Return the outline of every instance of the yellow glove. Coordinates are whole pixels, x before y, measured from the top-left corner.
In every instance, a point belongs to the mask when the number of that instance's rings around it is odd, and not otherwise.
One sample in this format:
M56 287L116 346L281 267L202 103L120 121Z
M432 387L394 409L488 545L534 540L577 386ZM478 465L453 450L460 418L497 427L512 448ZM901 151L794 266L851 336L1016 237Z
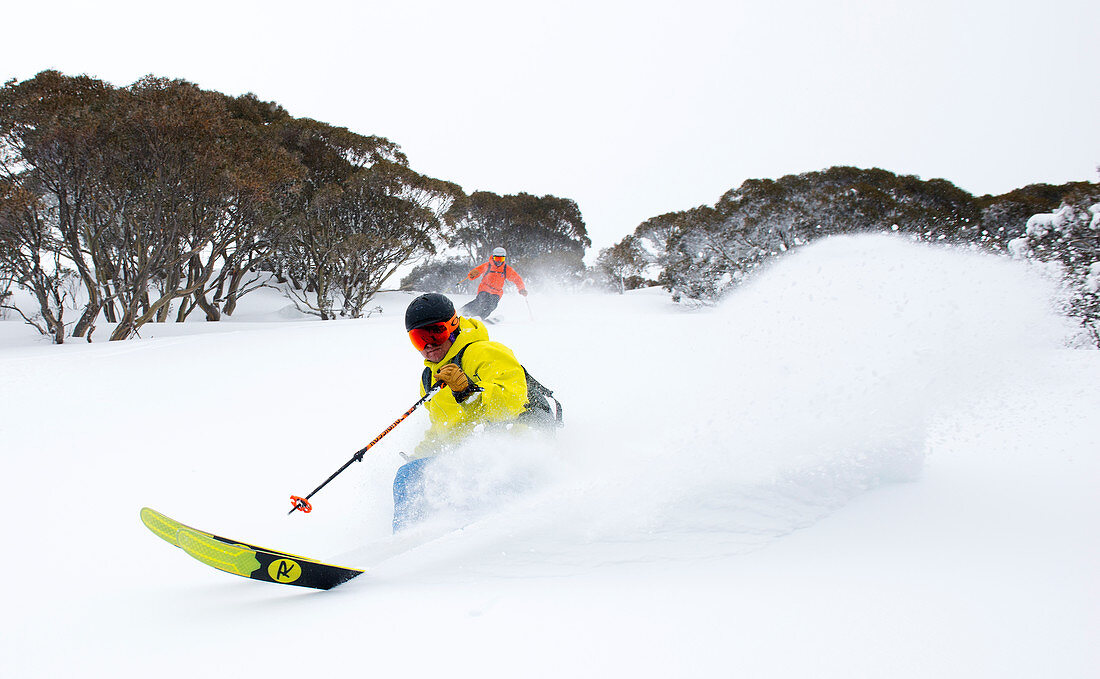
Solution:
M457 366L452 363L449 363L440 368L437 374L437 379L442 382L454 392L459 394L468 390L470 385L468 376Z

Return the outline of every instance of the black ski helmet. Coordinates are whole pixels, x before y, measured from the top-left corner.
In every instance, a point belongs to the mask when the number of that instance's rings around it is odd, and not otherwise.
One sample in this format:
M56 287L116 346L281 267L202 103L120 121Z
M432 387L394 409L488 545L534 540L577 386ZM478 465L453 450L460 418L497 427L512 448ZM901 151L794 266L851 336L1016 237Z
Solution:
M455 315L455 309L453 303L444 295L437 293L426 293L414 299L407 308L405 315L405 326L407 332L419 327L436 323L450 321Z

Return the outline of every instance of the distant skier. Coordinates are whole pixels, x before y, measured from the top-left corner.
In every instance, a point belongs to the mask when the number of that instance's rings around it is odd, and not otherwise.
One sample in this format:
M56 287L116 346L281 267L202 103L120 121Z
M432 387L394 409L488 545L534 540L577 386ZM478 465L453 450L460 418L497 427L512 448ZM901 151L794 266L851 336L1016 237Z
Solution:
M510 349L501 343L490 340L486 326L481 321L458 316L451 301L439 293L428 293L415 298L406 309L405 323L410 339L423 358L425 367L421 376L420 392L423 397L434 383L442 382L444 387L425 403L431 424L422 441L415 448L408 462L397 471L393 486L395 508L393 526L396 531L421 517L423 511L421 492L424 467L430 459L478 431L506 430L518 433L530 426L552 427L556 424L545 395L548 391L529 377Z
M507 253L504 247L497 247L492 251L491 260L481 264L470 271L467 278L473 281L482 276L476 298L463 306L461 310L463 316L478 316L483 319L487 318L496 308L503 294L504 285L506 280L515 284L520 294L525 297L528 295L523 279L514 269L506 264Z

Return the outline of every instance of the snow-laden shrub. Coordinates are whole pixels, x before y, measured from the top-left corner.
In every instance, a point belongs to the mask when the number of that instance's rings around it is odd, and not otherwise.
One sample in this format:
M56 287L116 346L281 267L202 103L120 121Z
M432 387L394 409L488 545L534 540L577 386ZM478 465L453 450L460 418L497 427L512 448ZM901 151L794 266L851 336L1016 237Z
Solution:
M1048 213L1035 214L1028 219L1023 234L1009 242L1009 251L1014 257L1041 262L1059 276L1062 282L1063 296L1061 304L1065 313L1079 321L1084 336L1092 344L1100 349L1100 192L1087 192L1065 201L1058 209Z

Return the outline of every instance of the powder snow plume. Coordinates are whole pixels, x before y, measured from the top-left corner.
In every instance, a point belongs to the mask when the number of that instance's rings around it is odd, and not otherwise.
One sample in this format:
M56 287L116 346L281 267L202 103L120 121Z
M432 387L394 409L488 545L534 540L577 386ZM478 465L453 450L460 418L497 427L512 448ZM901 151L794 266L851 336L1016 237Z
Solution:
M440 477L456 479L437 492L456 508L487 492L475 479L493 479L496 490L488 494L504 503L482 521L490 546L499 527L512 545L523 534L522 553L544 565L555 563L555 555L576 554L576 545L591 545L596 563L600 544L634 544L640 556L692 557L699 549L737 554L816 521L861 492L889 482L919 478L929 433L939 414L966 408L1012 367L1021 352L1057 345L1065 326L1049 311L1050 288L1012 260L968 251L924 245L888 235L831 238L785 255L716 309L686 314L674 324L652 322L634 342L617 342L624 334L621 321L587 320L585 380L606 385L597 404L578 410L557 440L558 455L547 456L541 448L519 453L505 441L459 450Z

